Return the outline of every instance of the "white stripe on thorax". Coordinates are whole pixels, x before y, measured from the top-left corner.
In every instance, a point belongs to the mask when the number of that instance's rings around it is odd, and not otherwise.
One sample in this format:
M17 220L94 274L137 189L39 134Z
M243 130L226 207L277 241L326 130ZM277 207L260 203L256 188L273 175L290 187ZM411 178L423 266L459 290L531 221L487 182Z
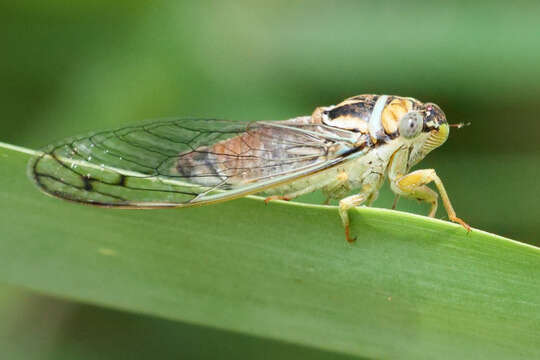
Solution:
M382 116L382 112L386 104L388 97L387 95L383 95L378 98L376 102L369 120L368 127L369 132L371 137L374 142L381 136L384 134L384 130L382 126L382 122L381 120Z

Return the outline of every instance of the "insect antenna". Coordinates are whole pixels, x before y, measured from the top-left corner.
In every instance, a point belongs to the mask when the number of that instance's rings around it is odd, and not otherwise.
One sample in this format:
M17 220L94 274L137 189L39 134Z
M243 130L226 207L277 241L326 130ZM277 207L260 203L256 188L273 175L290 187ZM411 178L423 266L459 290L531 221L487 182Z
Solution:
M466 126L470 126L471 124L471 122L463 123L463 122L461 123L449 124L450 127L454 127L458 129L459 129Z

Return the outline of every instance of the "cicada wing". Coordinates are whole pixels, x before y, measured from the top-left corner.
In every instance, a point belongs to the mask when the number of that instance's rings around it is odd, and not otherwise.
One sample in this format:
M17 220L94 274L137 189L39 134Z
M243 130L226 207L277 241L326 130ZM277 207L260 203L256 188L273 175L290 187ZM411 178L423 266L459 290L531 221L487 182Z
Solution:
M68 200L102 206L133 208L171 207L184 206L221 201L250 194L306 176L339 163L344 157L335 152L336 141L331 134L309 130L297 125L278 126L271 122L249 123L210 119L175 119L154 121L110 131L99 132L66 140L47 148L29 162L29 175L45 193ZM304 124L307 118L300 118Z

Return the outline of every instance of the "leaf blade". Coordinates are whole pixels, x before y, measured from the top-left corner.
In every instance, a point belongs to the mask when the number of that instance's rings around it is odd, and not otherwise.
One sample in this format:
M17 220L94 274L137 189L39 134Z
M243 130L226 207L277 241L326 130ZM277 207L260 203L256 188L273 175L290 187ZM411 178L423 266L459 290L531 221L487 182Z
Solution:
M353 247L345 243L336 208L315 205L274 203L266 207L257 198L243 199L213 206L183 210L128 211L98 209L70 204L42 196L23 176L27 155L3 148L0 152L4 173L0 178L0 226L4 234L0 243L0 281L79 301L295 343L317 348L368 357L430 358L443 354L455 357L473 354L495 358L511 358L519 354L528 357L537 356L540 327L539 253L537 248L476 230L468 234L456 225L415 215L379 209L362 208L351 212L353 229L360 237Z

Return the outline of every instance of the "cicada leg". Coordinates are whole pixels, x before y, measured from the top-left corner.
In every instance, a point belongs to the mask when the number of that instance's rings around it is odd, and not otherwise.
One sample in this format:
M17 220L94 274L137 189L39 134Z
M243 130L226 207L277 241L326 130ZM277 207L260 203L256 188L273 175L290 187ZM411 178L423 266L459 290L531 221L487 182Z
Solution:
M368 206L378 197L378 189L380 186L383 178L381 173L372 172L364 177L362 188L360 193L344 198L339 201L339 212L345 231L346 240L350 243L354 242L357 238L350 235L350 223L348 210L367 202ZM348 179L345 173L339 175L338 180L343 186L346 186Z
M345 231L346 240L350 243L354 242L356 239L356 237L351 237L350 232L350 222L348 212L348 210L352 208L360 205L367 200L367 196L363 192L359 194L353 195L340 200L339 205L339 212Z
M267 204L271 201L276 200L290 201L290 200L294 199L294 197L290 195L272 195L274 196L269 196L264 199L265 204Z
M459 224L464 227L467 231L471 230L470 226L457 216L453 208L447 193L441 180L436 173L434 169L424 169L422 170L417 170L396 179L391 179L391 187L397 195L413 198L430 203L431 204L430 217L434 217L436 212L438 203L437 199L438 197L436 192L426 186L429 182L434 182L438 190L447 213L450 220Z
M280 200L289 201L299 196L312 192L317 189L317 185L316 184L312 184L312 185L306 187L302 189L295 192L283 195L275 195L269 196L264 199L265 204L267 204L271 201L276 200Z

